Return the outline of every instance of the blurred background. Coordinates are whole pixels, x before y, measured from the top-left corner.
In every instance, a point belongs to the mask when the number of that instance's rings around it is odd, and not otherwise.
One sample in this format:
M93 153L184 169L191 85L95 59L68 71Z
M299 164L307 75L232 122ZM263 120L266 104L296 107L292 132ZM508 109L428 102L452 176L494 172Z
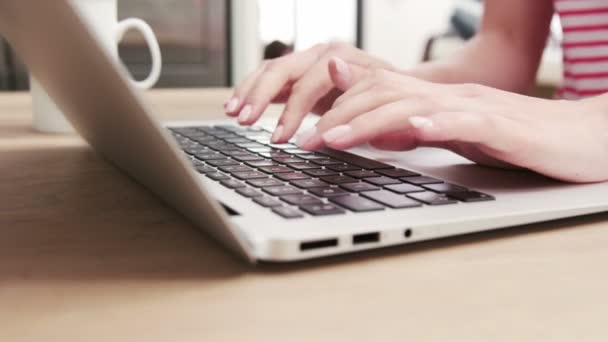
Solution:
M319 42L342 41L351 43L387 60L398 67L408 68L424 60L446 57L453 53L476 32L483 4L479 0L434 0L430 1L408 0L119 0L119 18L140 17L151 25L160 41L164 62L162 76L157 86L163 88L184 87L220 87L233 85L259 64L263 58L271 58L293 51L305 49ZM28 86L27 70L0 37L0 91L26 90ZM548 46L539 76L537 93L542 96L545 92L549 94L560 81L561 65L559 24L557 24ZM120 55L132 74L139 80L149 73L150 63L147 46L137 34L128 34L120 46Z

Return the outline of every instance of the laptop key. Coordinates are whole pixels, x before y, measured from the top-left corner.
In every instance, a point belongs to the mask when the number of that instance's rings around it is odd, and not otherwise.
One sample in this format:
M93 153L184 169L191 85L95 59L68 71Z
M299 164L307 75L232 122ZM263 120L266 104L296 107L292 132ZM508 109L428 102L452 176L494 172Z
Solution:
M345 196L333 197L329 198L330 201L348 209L355 212L363 212L384 210L386 208L381 204L376 202L356 195L352 196Z
M423 187L429 190L440 193L444 193L469 191L468 189L463 187L448 183L440 183L438 184L431 184L423 185Z
M320 216L335 215L344 214L345 212L344 210L332 204L313 204L311 205L304 205L300 206L300 209L314 216Z
M253 188L247 187L243 188L238 188L237 187L236 192L245 197L251 198L264 196L263 195L263 193Z
M352 171L344 172L345 175L360 179L380 176L379 174L373 171L367 170L360 170L358 171Z
M219 183L228 188L233 189L241 188L246 186L245 184L237 180L233 179L227 179L229 180L224 180Z
M311 193L317 196L329 198L330 197L342 196L351 195L351 193L343 189L334 187L328 187L324 188L314 188L307 190Z
M199 166L206 165L206 163L202 161L195 158L191 158L188 156L186 156L186 160L187 160L194 166Z
M284 185L284 183L274 178L265 178L263 179L256 179L248 180L247 183L253 186L258 188L273 187L280 186Z
M328 149L322 149L320 152L333 158L340 160L340 161L354 165L362 169L374 170L385 169L390 169L394 168L393 166L386 164L370 159L356 155L347 152Z
M247 148L247 150L253 153L266 153L271 151L272 149L268 147L254 147L250 148Z
M328 159L328 157L320 154L314 153L310 153L310 152L307 154L298 154L298 157L303 159L306 160L313 160Z
M263 167L259 168L259 170L270 174L285 173L289 173L293 172L293 170L285 166L279 165L275 165L277 166L273 166Z
M328 183L322 181L317 179L304 179L302 180L295 180L290 182L291 184L303 189L310 189L317 188L328 187Z
M254 170L244 165L230 165L228 166L224 166L219 168L219 170L220 170L227 173L246 172L250 172L254 171Z
M248 161L244 163L250 166L257 168L262 167L279 166L281 165L272 161L266 160L258 160L254 161Z
M215 172L213 173L207 173L206 176L211 179L218 181L227 180L231 178L227 175L219 172Z
M226 157L222 154L215 152L213 153L199 153L195 155L197 159L204 160L204 161L220 159L225 159Z
M230 156L237 156L242 155L240 156L246 155L250 155L250 153L248 151L240 149L233 149L235 150L222 151L223 154Z
M292 186L288 185L284 185L280 186L268 187L263 188L263 191L274 196L280 196L296 194L301 194L302 192L301 190Z
M375 185L383 186L387 185L398 184L402 183L402 182L396 179L385 176L381 176L379 177L374 177L363 179L367 182L371 183Z
M281 196L280 199L290 204L295 205L321 204L324 202L320 200L320 199L311 195L307 194L294 194L296 195L291 195Z
M215 167L227 166L232 165L236 165L240 164L240 163L232 159L227 158L227 159L210 160L206 163Z
M200 173L205 174L214 173L218 172L215 169L209 166L203 165L198 165L200 166L196 166L196 170Z
M385 176L391 177L393 178L408 177L412 177L421 176L418 173L403 169L395 168L394 169L378 170L377 172Z
M273 157L272 160L282 164L299 163L303 162L303 160L292 156L288 157Z
M257 171L253 171L249 172L236 172L232 174L234 177L242 180L257 179L265 178L269 177L267 175Z
M448 192L447 195L453 198L455 198L463 202L467 202L468 203L473 202L492 201L496 199L494 197L486 194L475 191L460 191L456 192Z
M341 184L340 187L352 192L356 192L375 191L380 190L380 188L371 184L363 182L358 182L356 183L351 183Z
M388 185L384 188L399 194L404 194L416 192L422 192L427 191L423 188L415 185L402 183L403 184L400 184Z
M411 184L418 185L434 184L443 183L443 181L430 177L424 176L421 176L417 177L408 177L402 178L400 179Z
M297 209L292 207L286 206L282 206L280 207L276 207L272 208L272 211L277 214L283 217L283 218L290 219L300 218L304 217L303 213Z
M408 208L419 207L423 205L419 202L402 195L397 194L386 190L380 191L374 191L362 193L362 196L380 203L392 208Z
M270 208L271 207L275 207L282 206L282 203L276 199L273 198L268 196L263 196L261 197L254 197L253 200L256 203L262 206Z
M352 183L357 182L357 180L353 178L348 176L339 175L337 176L333 176L321 177L320 179L326 182L339 185L340 184Z
M306 179L310 179L310 176L307 175L303 173L297 172L293 172L289 173L280 173L275 175L275 177L284 181L290 181Z
M239 155L233 156L233 158L239 161L244 162L257 161L261 161L265 159L257 155L251 154L249 155Z
M459 202L451 198L444 194L435 193L435 192L426 191L426 192L415 193L411 193L406 196L429 205L435 206L439 205L454 204Z
M338 164L334 165L330 165L326 166L326 168L331 170L339 172L356 171L360 170L360 168L349 164Z
M288 166L293 169L301 171L304 170L315 169L319 169L320 167L319 165L311 164L313 163L302 162L298 162L296 163L287 163Z
M332 165L336 165L343 164L343 162L334 159L328 158L327 159L323 159L313 160L312 162L318 165L325 166Z
M325 169L312 169L308 170L304 170L303 172L311 176L315 177L334 176L339 175L339 173L331 170Z
M289 149L283 150L287 153L293 155L299 155L297 156L303 155L310 154L310 151L303 150L299 149L295 148L297 149Z

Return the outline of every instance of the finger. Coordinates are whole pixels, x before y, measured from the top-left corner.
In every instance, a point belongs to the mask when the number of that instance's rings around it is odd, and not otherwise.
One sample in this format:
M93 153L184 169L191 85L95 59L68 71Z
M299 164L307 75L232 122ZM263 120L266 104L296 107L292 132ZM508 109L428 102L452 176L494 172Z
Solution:
M240 124L249 125L254 123L266 109L272 100L277 97L284 87L292 83L301 78L318 59L322 51L323 46L318 46L301 53L282 57L273 62L267 63L265 70L257 79L254 85L247 94L242 96L242 101L238 120Z
M416 149L419 145L418 141L413 133L409 128L403 132L393 133L382 135L370 141L369 144L373 147L381 150L394 151L406 151Z
M282 115L280 117L272 139L273 143L278 143L288 141L295 133L306 115L335 88L334 83L331 79L328 69L328 65L333 58L325 57L316 64L300 80L295 83ZM354 80L363 73L360 67L355 66L351 67L345 63L345 66L335 71L346 74L338 76L343 79Z
M247 76L235 89L231 97L226 102L224 105L226 114L230 116L234 116L238 115L240 108L242 108L242 98L248 93L255 83L258 78L263 72L266 66L266 63L264 63L254 71Z
M404 131L412 127L407 116L427 116L433 110L428 106L414 100L401 100L401 101L390 103L374 110L358 116L346 124L335 127L325 132L322 136L324 143L328 146L337 149L347 149L377 139L383 135L396 133Z
M355 64L349 64L339 57L334 57L329 60L328 68L331 79L336 88L344 92L351 88L355 84L369 74L368 69L363 68Z
M353 86L334 102L334 107L340 106L342 103L349 102L354 97L381 87L389 87L399 89L403 96L416 96L428 93L431 88L437 86L431 83L407 76L389 70L379 69L375 69L367 72L367 75Z
M499 126L497 116L479 114L474 112L441 112L428 116L413 116L408 118L414 133L421 142L446 142L455 141L480 144L487 144L493 146L501 143L504 128L504 124Z
M338 88L334 88L327 94L317 102L311 111L313 114L323 115L331 109L334 102L342 93Z
M297 143L301 149L314 150L320 148L324 143L322 136L327 131L334 127L348 123L356 117L374 110L388 103L391 103L399 99L399 93L392 91L387 90L375 92L371 97L369 92L363 92L329 111L317 122L316 126L299 136Z

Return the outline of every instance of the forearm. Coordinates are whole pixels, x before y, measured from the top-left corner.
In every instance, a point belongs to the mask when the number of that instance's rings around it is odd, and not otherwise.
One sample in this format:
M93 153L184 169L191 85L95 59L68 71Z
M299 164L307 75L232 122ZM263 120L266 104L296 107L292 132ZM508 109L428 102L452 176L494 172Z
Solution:
M470 41L455 55L444 60L426 62L412 69L404 71L404 73L418 78L440 83L476 83L513 92L526 93L534 82L540 59L540 54L532 55L523 52L515 46L511 46L510 42L499 34L488 33L479 35Z

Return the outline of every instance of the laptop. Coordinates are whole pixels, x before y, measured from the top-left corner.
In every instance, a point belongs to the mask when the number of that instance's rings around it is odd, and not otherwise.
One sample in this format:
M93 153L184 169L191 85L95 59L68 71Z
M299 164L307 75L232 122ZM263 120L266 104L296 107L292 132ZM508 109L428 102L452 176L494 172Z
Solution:
M0 2L0 31L13 45L35 76L64 112L80 135L103 157L185 216L197 227L234 253L249 261L287 262L398 245L599 212L608 210L608 183L578 185L561 183L527 171L509 171L478 166L448 151L424 148L409 152L384 152L362 147L347 151L323 150L312 152L299 150L293 143L275 145L270 143L271 126L239 127L231 121L160 123L154 120L153 111L132 86L123 67L111 60L97 43L67 1L6 0Z

